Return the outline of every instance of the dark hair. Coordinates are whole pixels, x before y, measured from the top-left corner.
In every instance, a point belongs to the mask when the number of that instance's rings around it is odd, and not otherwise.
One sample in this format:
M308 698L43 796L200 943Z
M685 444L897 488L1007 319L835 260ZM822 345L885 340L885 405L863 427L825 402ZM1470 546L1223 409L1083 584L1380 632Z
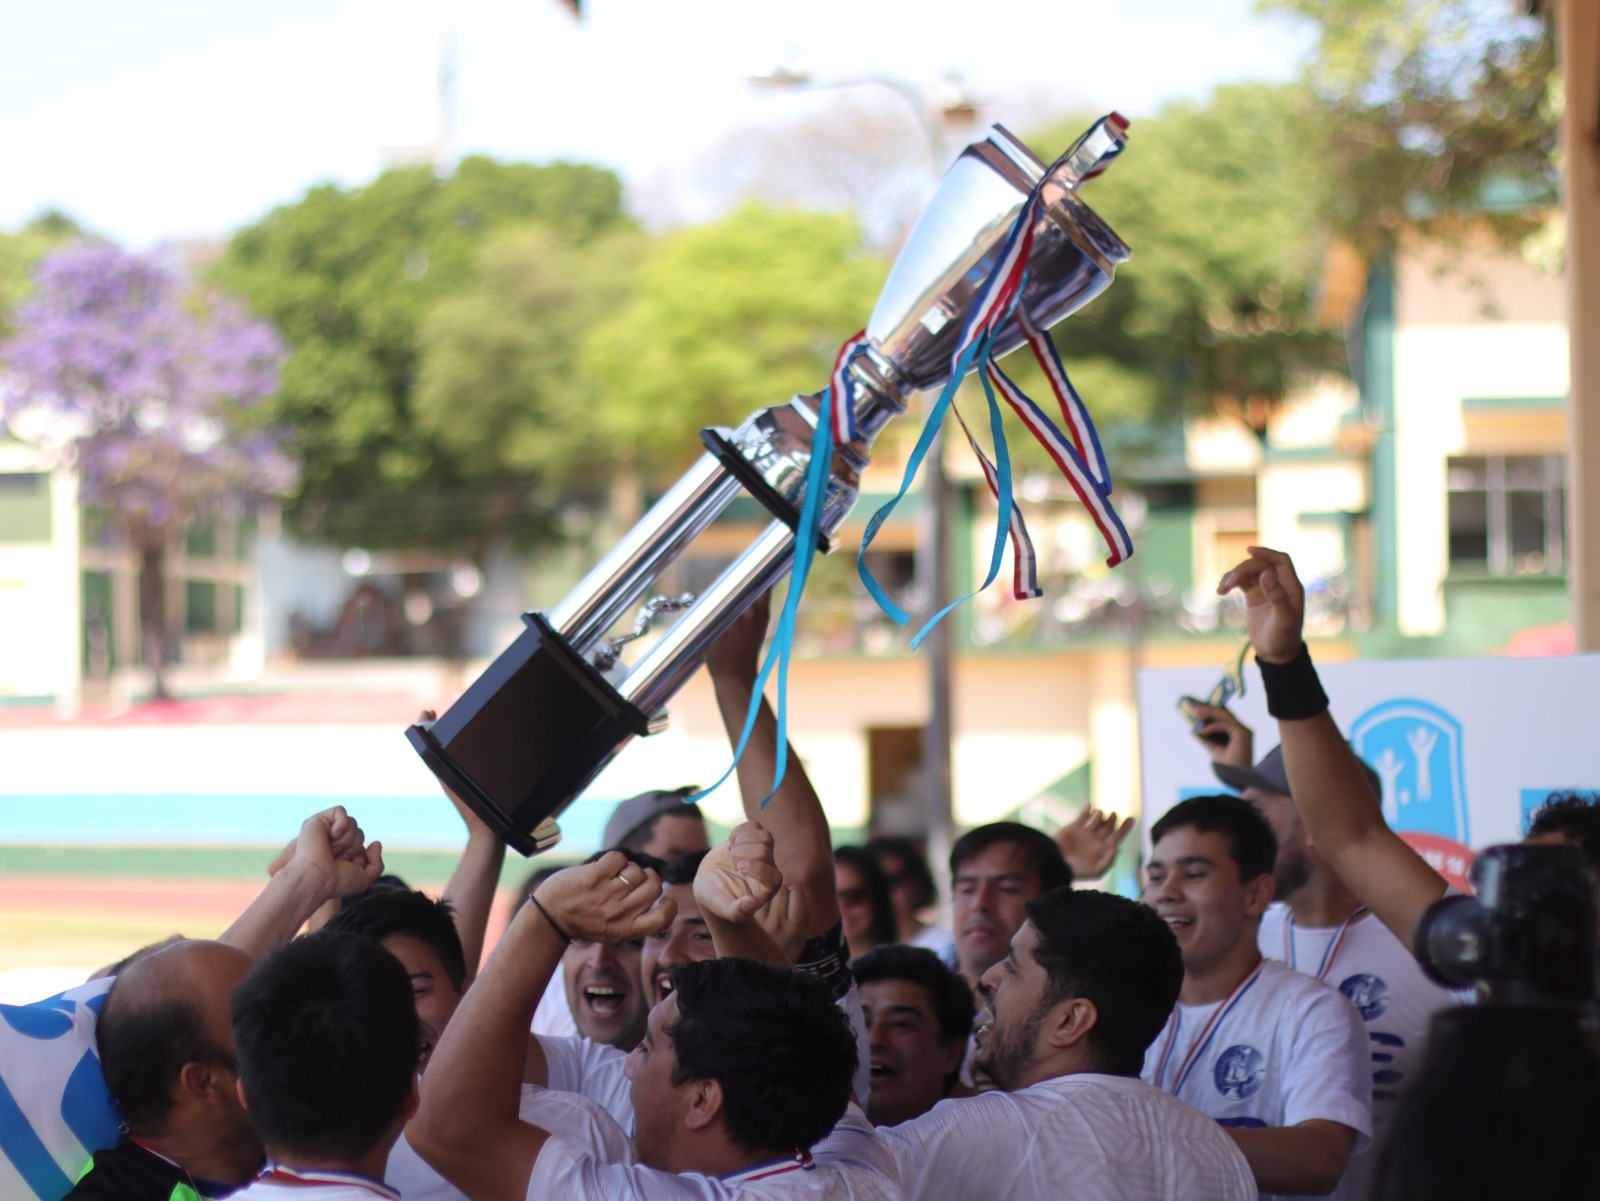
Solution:
M825 986L807 974L744 959L721 959L677 965L671 977L679 1014L668 1029L678 1064L673 1084L712 1079L719 1081L724 1099L724 1123L729 1140L747 1152L773 1151L788 1154L821 1141L845 1113L858 1060L855 1039L849 1024Z
M1590 876L1600 880L1600 795L1594 792L1561 791L1551 793L1529 818L1527 835L1556 835L1566 839L1581 849Z
M608 854L615 852L622 854L630 863L645 869L652 869L660 873L665 869L666 865L664 861L654 856L623 846L619 846L595 852L581 862L586 865L595 863Z
M868 841L866 848L880 863L893 888L893 873L884 861L886 857L893 857L900 862L899 874L904 875L915 888L912 904L914 909L924 909L936 903L938 894L937 886L925 857L912 839L899 836L879 836Z
M250 1120L268 1147L307 1157L337 1161L359 1157L373 1149L403 1113L414 1082L420 1048L419 1027L407 972L396 958L369 937L324 929L268 952L236 988L230 1005L240 1080L246 1095Z
M701 863L709 851L709 849L691 852L667 863L661 870L663 885L692 886Z
M1073 875L1059 847L1052 838L1038 830L1018 822L1002 821L978 827L965 834L955 844L949 857L952 879L967 860L995 843L1012 843L1024 851L1026 861L1038 878L1041 893L1072 885Z
M1521 1201L1522 1197L1600 1197L1600 1152L1591 1136L1592 1116L1600 1107L1600 1066L1593 1035L1584 1031L1574 1013L1546 1009L1488 1005L1450 1008L1434 1016L1421 1064L1410 1072L1381 1147L1372 1192L1373 1201L1395 1201L1425 1196L1468 1196L1494 1201Z
M1087 1039L1103 1073L1139 1077L1147 1048L1160 1033L1175 1007L1185 974L1176 936L1152 908L1100 890L1056 889L1028 902L1025 909L1038 937L1031 953L1050 979L1043 1003L1047 1007L1065 999L1081 997L1094 1003L1098 1017Z
M1219 794L1190 798L1169 809L1151 828L1152 847L1174 829L1191 827L1204 833L1217 832L1226 836L1230 855L1238 866L1241 882L1248 882L1273 871L1278 853L1277 839L1267 821L1250 802L1236 796Z
M952 970L930 949L902 944L894 944L874 948L853 962L850 969L859 986L883 980L900 980L923 987L939 1027L941 1041L965 1043L971 1032L975 1018L972 989L960 975Z
M629 831L612 849L639 852L652 840L659 822L665 817L689 817L703 822L704 818L697 804L692 802L685 802L655 814ZM679 797L691 795L699 790L696 786L687 786L673 791Z
M191 999L171 992L154 996L113 985L102 1007L95 1032L101 1068L108 1091L130 1130L147 1133L159 1130L173 1106L172 1092L184 1065L193 1062L215 1062L233 1066L233 1056L209 1038L203 1015Z
M378 941L397 935L415 938L431 949L458 992L464 985L468 974L460 936L455 923L452 905L444 899L434 900L419 891L392 889L370 890L341 910L324 928L330 931L356 933Z
M860 875L871 909L870 935L874 946L886 945L896 941L898 933L887 876L875 857L867 850L859 846L845 845L834 848L833 857L836 864L842 864L853 869Z

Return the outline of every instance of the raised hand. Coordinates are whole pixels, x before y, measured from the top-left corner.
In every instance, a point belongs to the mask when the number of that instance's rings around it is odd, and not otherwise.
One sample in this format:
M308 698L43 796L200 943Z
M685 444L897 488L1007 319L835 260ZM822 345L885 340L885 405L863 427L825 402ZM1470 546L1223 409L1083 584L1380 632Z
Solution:
M1247 629L1252 646L1260 659L1274 664L1295 660L1303 647L1304 591L1288 554L1267 548L1247 547L1250 557L1222 576L1217 589L1219 596L1238 589L1246 604Z
M778 888L769 902L754 914L754 922L759 925L779 948L790 963L797 961L806 944L806 932L810 917L809 899L806 890L799 886L785 885Z
M734 828L727 841L711 849L700 863L693 885L696 901L705 915L732 924L748 923L782 887L782 877L773 861L773 835L756 822L748 821Z
M1109 868L1122 842L1133 827L1134 819L1130 817L1118 822L1116 815L1102 812L1087 806L1074 820L1056 831L1054 837L1076 880L1096 879Z
M1214 762L1247 768L1253 766L1253 730L1241 722L1228 708L1195 701L1193 711L1200 724L1193 732Z
M564 869L540 884L534 894L551 920L570 939L604 942L618 942L642 938L668 928L676 914L676 902L662 896L663 888L657 871L639 867L620 852L612 851L595 862ZM542 920L531 905L518 918L532 914L532 920Z

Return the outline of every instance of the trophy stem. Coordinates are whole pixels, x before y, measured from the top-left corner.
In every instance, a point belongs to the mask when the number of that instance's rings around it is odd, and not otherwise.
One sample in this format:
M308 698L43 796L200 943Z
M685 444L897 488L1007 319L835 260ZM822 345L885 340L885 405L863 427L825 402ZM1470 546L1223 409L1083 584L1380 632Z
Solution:
M774 521L722 574L639 661L617 687L618 694L642 713L655 714L690 674L697 670L709 645L788 570L795 554L794 532L783 521Z
M741 491L740 484L713 455L703 455L548 616L549 622L573 650L582 654L593 648L602 636L647 591L657 576L714 520Z

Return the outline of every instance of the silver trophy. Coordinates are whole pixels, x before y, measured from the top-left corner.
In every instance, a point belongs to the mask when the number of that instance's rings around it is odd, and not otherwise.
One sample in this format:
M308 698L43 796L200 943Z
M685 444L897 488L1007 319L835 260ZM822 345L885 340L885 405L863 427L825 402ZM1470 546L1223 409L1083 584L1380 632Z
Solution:
M821 395L812 393L755 413L735 429L702 430L707 451L554 610L523 614L526 629L440 718L410 726L407 736L432 770L512 847L528 856L560 838L555 819L631 738L665 728L665 705L701 663L709 645L754 601L790 570ZM1024 342L1023 319L1044 330L1085 305L1107 287L1129 248L1077 195L1078 185L1122 148L1127 126L1116 116L1102 121L1050 168L1000 125L958 156L899 255L867 327L868 345L851 363L858 437L835 447L821 518L821 551L855 504L872 441L887 421L904 412L913 394L945 385L965 319L1030 194L1040 189L1032 250L1017 308L992 338L995 358ZM775 520L699 597L651 601L629 635L607 638L680 554L743 491L759 499ZM630 667L620 661L621 646L643 634L659 611L681 613Z

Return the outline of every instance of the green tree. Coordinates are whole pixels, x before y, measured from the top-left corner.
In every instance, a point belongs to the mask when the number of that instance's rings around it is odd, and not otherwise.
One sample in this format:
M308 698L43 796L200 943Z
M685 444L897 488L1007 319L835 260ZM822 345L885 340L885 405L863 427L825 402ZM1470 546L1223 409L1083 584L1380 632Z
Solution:
M623 229L580 244L539 226L523 226L494 235L484 242L474 288L441 301L424 317L419 332L420 360L413 404L418 434L455 462L471 463L484 491L476 557L508 536L536 542L552 533L551 522L561 505L600 497L609 456L592 382L583 375L580 351L589 330L627 300L646 242L641 232Z
M719 222L678 230L660 239L642 266L634 299L592 334L585 351L589 374L603 387L605 422L616 443L648 471L673 472L701 452L696 432L706 425L735 424L754 409L783 403L797 392L815 392L826 386L833 357L843 340L866 324L886 273L886 264L866 252L851 217L746 205Z
M49 211L37 216L15 234L0 233L0 340L12 331L12 311L32 290L35 271L42 260L52 252L83 236L83 231L71 218L59 212Z
M1186 411L1240 411L1257 430L1298 374L1338 365L1337 340L1316 321L1316 284L1327 241L1326 204L1331 184L1321 151L1322 113L1304 87L1249 84L1219 88L1207 103L1172 103L1154 117L1133 122L1128 150L1105 175L1085 186L1083 197L1132 248L1111 289L1055 330L1057 344L1087 403L1108 434ZM1046 153L1065 146L1085 122L1075 118L1028 139ZM1034 371L1018 369L1019 383L1031 391L1045 387Z
M215 271L218 280L275 323L294 349L270 417L296 432L304 465L302 492L289 514L302 533L329 541L380 546L425 543L456 546L482 544L486 522L500 521L482 502L497 486L498 464L484 464L461 446L440 439L439 420L419 421L416 391L423 367L421 330L432 309L479 286L482 248L492 234L535 223L577 247L632 225L622 212L620 181L609 171L579 164L508 165L473 156L444 179L425 168L391 170L363 189L320 186L236 235Z
M1295 16L1313 26L1318 44L1304 75L1328 115L1323 143L1337 187L1330 190L1328 212L1336 228L1368 253L1382 252L1402 224L1425 223L1430 238L1449 237L1463 228L1490 229L1511 242L1527 234L1537 218L1533 205L1554 203L1558 178L1554 163L1558 137L1553 31L1545 20L1529 15L1526 0L1261 0L1263 10Z

